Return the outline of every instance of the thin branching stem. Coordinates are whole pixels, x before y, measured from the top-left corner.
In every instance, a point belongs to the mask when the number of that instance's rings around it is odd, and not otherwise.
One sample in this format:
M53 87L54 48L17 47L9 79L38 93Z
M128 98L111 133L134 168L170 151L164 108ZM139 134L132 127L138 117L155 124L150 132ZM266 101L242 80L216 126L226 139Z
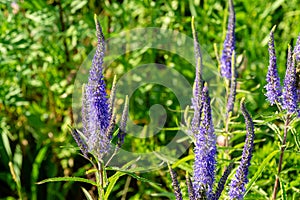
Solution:
M279 184L279 176L282 169L282 164L283 160L284 152L286 148L286 142L288 130L289 125L290 121L290 114L287 114L287 115L284 126L284 135L281 147L281 151L278 166L278 170L275 182L272 196L272 200L275 200L277 195L277 191Z

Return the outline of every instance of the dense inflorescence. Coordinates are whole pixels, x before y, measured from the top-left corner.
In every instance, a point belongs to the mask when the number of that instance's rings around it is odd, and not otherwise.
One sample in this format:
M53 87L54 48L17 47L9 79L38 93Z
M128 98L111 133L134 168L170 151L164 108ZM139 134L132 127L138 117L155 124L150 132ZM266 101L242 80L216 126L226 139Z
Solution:
M231 65L232 63L231 70L231 76L230 87L230 91L228 97L226 109L226 117L228 117L230 112L232 112L234 108L235 99L236 97L237 79L237 73L235 57L235 51L233 51L232 56L232 60Z
M233 167L233 163L230 163L230 164L226 169L223 174L220 180L219 181L216 191L213 196L213 200L218 200L220 197L223 190L225 186L225 184L230 173Z
M118 135L118 147L120 148L124 142L124 138L126 133L126 127L128 115L128 109L129 103L128 96L126 96L123 112L120 124Z
M297 39L296 45L294 49L294 53L295 57L297 63L300 63L300 33Z
M283 108L287 110L288 113L292 113L296 112L298 107L297 102L298 99L297 94L296 75L295 60L292 55L292 51L290 45L288 49L287 66L286 73L284 81L283 98Z
M247 177L250 164L250 161L252 157L254 140L254 127L252 119L248 111L247 110L243 101L241 101L241 110L243 115L245 119L246 129L246 138L242 154L242 157L239 165L234 177L231 181L230 185L229 194L230 199L235 200L241 200L244 198L245 190L246 192L245 186L248 182L248 178Z
M235 14L233 2L232 0L229 0L229 11L228 24L226 36L223 46L223 49L220 62L221 62L221 74L222 76L228 78L226 79L231 79L232 75L231 71L232 61L232 55L235 48Z
M194 17L192 17L192 29L194 45L196 71L195 75L194 88L193 95L192 104L195 108L199 106L203 84L202 76L203 64L202 53L200 47L199 41L198 40L198 36L195 27L194 21Z
M300 35L298 38L294 49L292 52L292 47L289 46L288 50L287 61L287 66L284 81L283 88L281 87L280 80L277 69L276 56L275 52L274 39L274 32L275 28L274 26L270 33L269 48L269 65L266 79L267 83L265 87L267 91L266 96L271 105L277 103L282 109L286 110L288 114L298 113L298 116L300 116L299 108L298 105L300 101L300 86L299 73L295 67L300 66L297 60L298 55L299 57L300 41Z
M186 182L188 190L189 198L191 200L196 200L195 197L194 188L193 190L193 185L188 174L186 174Z
M180 187L178 182L176 173L175 172L171 167L170 165L169 168L169 169L172 181L172 186L173 186L176 199L177 200L182 200L182 195Z
M280 83L280 80L277 69L277 65L275 49L274 40L274 32L275 26L270 33L270 37L268 45L269 57L269 64L268 68L267 79L266 77L267 84L265 87L267 91L266 95L267 97L267 99L270 103L272 105L276 103L281 103L281 99L282 91Z
M213 194L213 186L215 179L215 168L216 162L215 158L216 154L216 135L214 134L214 130L211 113L210 98L208 92L208 87L204 86L203 88L201 101L202 103L202 111L200 115L200 121L198 129L198 132L194 133L195 141L195 145L194 150L195 154L194 173L194 178L193 187L195 194L195 198L206 198L210 199Z
M92 60L92 66L89 73L88 83L83 86L82 105L82 137L75 128L72 134L74 138L84 155L87 156L87 152L94 154L100 161L111 149L110 143L112 138L112 134L115 126L115 115L113 106L114 104L116 79L115 77L110 97L109 99L106 90L106 86L103 74L103 61L105 49L105 41L101 26L95 16L97 35L97 39L98 39L96 51ZM128 97L126 100L120 126L118 148L123 144L126 131L125 129L128 115Z
M97 35L98 41L96 51L92 61L92 66L89 73L89 77L87 85L85 87L85 94L84 94L86 98L83 107L88 108L82 112L87 112L82 116L87 117L82 120L87 122L87 127L83 130L87 130L84 134L87 138L87 144L89 151L94 153L100 158L109 151L110 147L110 141L106 134L106 132L110 122L111 115L109 112L109 105L106 90L106 85L104 81L103 72L103 61L105 49L105 43L104 38L101 27L98 21L96 19L96 25Z
M296 78L297 84L297 89L298 103L300 103L300 34L299 34L296 44L295 49L294 47L294 52L296 63L296 72L297 80Z

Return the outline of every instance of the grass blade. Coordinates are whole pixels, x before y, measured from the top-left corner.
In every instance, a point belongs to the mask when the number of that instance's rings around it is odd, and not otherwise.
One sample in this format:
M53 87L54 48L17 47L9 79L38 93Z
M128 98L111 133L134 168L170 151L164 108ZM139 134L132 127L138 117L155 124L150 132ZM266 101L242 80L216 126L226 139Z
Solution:
M54 178L49 178L36 183L37 184L42 184L52 182L70 181L71 182L81 182L88 183L92 185L97 186L96 182L83 178L79 177L52 177Z
M82 190L84 194L87 199L88 200L93 200L92 196L90 194L85 188L81 187Z
M272 158L280 151L278 150L276 150L274 151L267 156L263 161L257 171L251 179L247 186L247 188L244 196L246 196L246 195L250 190L254 183L259 177L262 173L262 172L269 163Z
M281 193L281 199L283 200L287 200L287 196L284 185L284 182L279 179L280 183Z

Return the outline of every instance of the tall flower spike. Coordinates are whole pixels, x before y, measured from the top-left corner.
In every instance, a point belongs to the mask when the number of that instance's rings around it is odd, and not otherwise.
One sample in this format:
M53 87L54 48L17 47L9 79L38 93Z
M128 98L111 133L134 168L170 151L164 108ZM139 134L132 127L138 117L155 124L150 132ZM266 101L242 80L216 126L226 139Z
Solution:
M223 46L223 49L221 59L221 74L222 76L228 78L226 79L231 79L231 66L232 66L231 62L232 58L232 54L235 48L235 13L234 9L233 0L229 0L229 11L228 24L226 36Z
M231 162L224 172L219 182L215 193L213 197L213 200L218 200L220 197L223 190L228 177L233 167L233 162Z
M196 66L196 71L194 85L192 103L192 107L194 111L194 115L192 121L192 133L194 133L198 131L196 127L198 127L200 122L201 102L201 94L203 86L202 73L203 64L202 61L202 57L200 47L196 30L195 31L194 17L192 17L192 24L191 22L193 36L194 40L194 50Z
M203 86L202 73L203 68L203 64L202 55L198 39L198 36L195 28L194 17L192 17L192 24L191 22L193 36L194 42L194 52L195 56L196 72L194 90L193 107L195 103L196 105L198 101L199 104L199 99L201 98L201 94Z
M129 108L128 110L129 105L129 101L128 96L126 96L125 101L123 112L120 124L118 136L118 147L121 147L124 142L124 138L126 133L126 127L128 116Z
M110 120L109 125L107 129L106 134L109 139L110 141L113 135L113 131L115 126L115 119L116 117L115 112L114 105L116 90L116 74L114 77L112 86L110 94L109 103L109 108Z
M111 90L110 94L109 103L109 113L112 115L114 111L114 105L116 93L116 83L117 79L115 74L113 81Z
M193 186L188 173L186 173L186 182L188 190L189 198L189 200L196 200L195 197L194 193Z
M296 45L294 49L294 53L296 62L299 64L300 62L300 32L297 40Z
M172 185L174 190L174 195L175 193L176 200L182 200L182 196L180 187L178 182L176 173L174 171L171 167L172 166L168 165L172 181Z
M248 178L247 177L253 150L254 138L255 134L254 133L254 127L252 119L244 104L244 99L243 99L240 106L241 108L242 113L245 119L246 129L246 138L242 154L242 156L241 160L234 177L231 181L230 183L229 196L231 200L242 200L246 191L245 186L248 182Z
M296 75L297 89L298 103L300 103L300 32L297 40L296 45L294 49L294 53L296 62Z
M194 134L195 140L195 144L194 151L195 155L194 172L194 178L193 187L195 194L195 199L202 199L204 198L211 199L213 194L212 191L215 178L215 169L216 161L215 157L216 153L216 135L214 134L214 130L211 113L210 98L208 92L208 88L206 83L203 88L201 101L202 103L202 110L201 114L200 125L198 129L198 133Z
M296 76L295 60L292 55L291 45L288 48L287 67L284 81L283 100L283 108L287 110L288 113L293 113L298 110L297 106L297 102L298 98L297 95Z
M87 144L89 148L89 151L93 152L100 159L109 151L110 147L110 141L106 133L110 122L111 114L109 111L109 107L106 90L106 86L104 81L103 72L103 60L105 49L105 45L104 38L101 27L95 15L95 20L98 40L97 47L95 54L92 61L92 66L90 70L88 83L86 86L84 95L86 102L82 103L87 110L83 111L84 116L88 116L88 128L89 136L87 139Z
M280 79L278 75L277 67L276 56L274 41L274 31L276 27L275 25L270 32L270 37L268 45L269 57L269 61L268 72L266 78L267 84L265 87L267 91L266 95L267 99L270 103L272 105L276 103L281 103L281 99L282 91L280 83Z
M108 127L106 131L106 135L110 141L112 139L115 126L116 119L116 115L115 110L111 116L110 122Z
M83 84L82 89L82 107L81 111L82 115L82 127L83 127L82 131L85 137L88 138L89 138L90 134L88 126L89 126L89 108L87 96L86 90L86 86L87 85Z
M230 86L230 91L227 102L227 110L226 117L228 117L230 112L232 112L234 107L235 98L236 96L237 78L237 73L235 57L235 51L233 51L232 56L232 60L231 64L232 64L231 68L232 72L232 76Z
M71 133L73 137L80 149L84 156L85 157L87 157L88 152L88 148L85 143L83 139L82 139L80 135L76 129L72 129L71 132Z

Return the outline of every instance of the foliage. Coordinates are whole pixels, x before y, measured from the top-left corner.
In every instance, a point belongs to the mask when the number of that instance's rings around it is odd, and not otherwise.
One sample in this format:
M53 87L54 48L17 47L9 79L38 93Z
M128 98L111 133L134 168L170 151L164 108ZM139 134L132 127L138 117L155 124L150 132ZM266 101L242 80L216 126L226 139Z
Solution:
M214 42L217 46L219 55L226 33L227 1L199 0L118 1L74 0L48 0L16 1L17 7L12 1L0 0L0 135L0 198L9 199L83 199L88 192L94 198L96 188L91 183L65 182L54 182L38 185L39 181L55 177L82 177L94 181L95 177L85 172L93 167L80 154L67 126L74 124L71 106L75 78L78 68L96 45L96 41L93 14L97 14L103 27L104 35L109 38L122 31L140 27L161 27L180 31L192 37L191 16L195 16L195 20L200 44L215 61ZM253 117L256 135L254 143L254 151L249 174L246 199L267 199L271 196L277 172L280 145L282 140L284 124L280 113L266 101L264 86L268 63L267 45L271 28L277 25L274 37L277 55L278 73L282 81L284 77L288 43L294 45L300 30L299 23L300 19L299 0L283 1L246 1L236 0L235 4L236 18L236 47L237 61L243 54L244 60L238 69L237 102L245 96L247 100L247 108ZM124 146L141 152L154 148L157 142L164 144L170 139L170 133L179 126L179 107L176 97L171 91L159 85L151 85L139 88L130 99L130 116L137 124L149 124L149 116L145 115L151 105L164 102L167 109L168 119L159 137L142 143L136 137L125 141ZM109 188L115 199L174 199L170 176L167 167L153 172L135 173L113 169L106 172L114 184ZM300 124L297 120L291 124L291 128L287 136L287 146L283 160L278 198L300 199L300 179L299 175L300 161ZM138 51L125 55L112 64L112 68L104 70L109 89L115 73L120 76L131 69L130 62L139 64L161 62L169 66L173 66L192 83L194 79L194 69L177 55L171 55L167 52L150 49L145 52ZM231 136L231 148L218 147L217 180L221 177L223 170L229 163L227 154L239 160L244 142L245 131L242 117L238 114L231 118L229 129ZM193 158L192 147L177 161L171 165L176 170L181 188L185 187L185 170L192 175ZM220 135L223 131L221 126L216 126L216 132ZM236 103L233 113L238 113L239 107ZM188 196L184 188L181 195ZM230 173L229 180L234 175ZM115 173L119 174L117 179Z

